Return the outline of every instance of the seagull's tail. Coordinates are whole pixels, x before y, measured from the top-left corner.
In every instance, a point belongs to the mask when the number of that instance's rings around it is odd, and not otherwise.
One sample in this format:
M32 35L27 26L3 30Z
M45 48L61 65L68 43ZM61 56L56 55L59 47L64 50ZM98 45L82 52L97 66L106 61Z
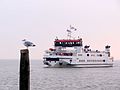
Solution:
M26 39L21 40L24 41L26 41Z

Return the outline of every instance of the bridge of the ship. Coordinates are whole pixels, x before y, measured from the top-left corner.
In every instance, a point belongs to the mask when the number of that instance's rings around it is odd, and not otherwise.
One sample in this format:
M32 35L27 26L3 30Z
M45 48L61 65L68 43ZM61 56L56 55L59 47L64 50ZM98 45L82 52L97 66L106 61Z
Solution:
M59 46L66 47L71 47L78 46L82 46L82 39L77 39L73 40L69 39L64 39L62 40L56 39L54 42L55 47Z

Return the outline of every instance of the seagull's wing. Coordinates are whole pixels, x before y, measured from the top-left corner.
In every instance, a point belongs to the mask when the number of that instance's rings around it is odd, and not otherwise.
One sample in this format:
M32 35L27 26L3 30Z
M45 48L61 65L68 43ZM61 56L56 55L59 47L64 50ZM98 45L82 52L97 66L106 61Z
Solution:
M21 41L25 42L23 44L27 47L31 47L29 46L33 47L36 46L36 45L29 41L26 41L25 39Z
M24 45L28 47L31 46L32 46L33 43L31 42L28 41L24 42Z

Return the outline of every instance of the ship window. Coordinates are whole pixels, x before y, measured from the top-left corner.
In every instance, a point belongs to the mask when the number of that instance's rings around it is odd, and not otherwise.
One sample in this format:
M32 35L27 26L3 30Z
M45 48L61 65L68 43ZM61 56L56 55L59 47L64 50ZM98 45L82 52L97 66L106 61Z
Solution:
M95 56L95 54L91 54L91 56Z
M82 56L82 54L78 54L78 56Z
M80 42L77 43L80 44Z
M102 57L102 54L101 54L96 55Z
M87 62L105 62L105 60L87 60Z
M87 60L87 62L91 62L93 60Z
M86 55L89 56L89 54Z
M100 56L98 53L97 56Z
M85 60L79 60L79 62L85 62Z

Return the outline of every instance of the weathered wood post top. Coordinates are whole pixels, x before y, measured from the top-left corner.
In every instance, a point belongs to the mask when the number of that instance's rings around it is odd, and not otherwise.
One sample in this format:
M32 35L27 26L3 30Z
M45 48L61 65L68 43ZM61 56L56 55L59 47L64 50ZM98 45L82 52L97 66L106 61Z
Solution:
M20 72L19 85L19 90L30 90L30 71L29 58L29 50L27 49L24 49L20 50L21 55L20 60Z
M21 51L21 53L29 53L29 50L27 49L23 49L19 51Z

